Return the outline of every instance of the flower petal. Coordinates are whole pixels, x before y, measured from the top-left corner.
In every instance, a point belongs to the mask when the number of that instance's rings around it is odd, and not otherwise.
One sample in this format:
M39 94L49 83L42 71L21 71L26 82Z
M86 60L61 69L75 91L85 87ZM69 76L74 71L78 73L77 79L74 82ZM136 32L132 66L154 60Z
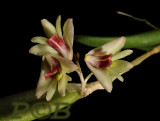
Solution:
M45 74L45 79L52 78L53 75L57 73L58 69L56 68L52 68L54 69L50 69L52 70L48 72Z
M46 54L47 53L54 54L58 55L58 52L48 45L46 44L40 44L36 45L31 48L30 47L29 53L39 56L42 56Z
M31 40L31 42L36 43L43 44L47 44L46 40L48 39L46 37L36 36L38 37L33 37Z
M73 56L72 57L73 53L70 53L70 48L66 45L65 41L58 36L59 35L55 35L53 36L47 40L48 45L49 45L56 50L64 57L69 59L72 60Z
M60 64L59 60L58 60L51 55L52 54L47 53L46 55L45 53L45 58L47 62L50 67L51 71L53 68L60 68Z
M107 68L107 71L108 69L110 76L113 78L111 79L116 78L118 78L122 83L124 81L123 77L118 73L112 69L111 68Z
M71 77L64 73L63 74L62 78L58 81L58 90L61 96L65 96L66 87L68 82L68 80L69 82Z
M88 63L86 61L86 63L88 67L94 74L97 79L105 89L109 92L113 91L112 90L112 80L108 72L108 71L101 69L99 69L95 68Z
M113 54L119 51L120 50L121 50L125 43L126 39L126 38L122 36L122 37L119 38L111 41L104 45L100 47L94 49L88 52L87 55L98 55L96 56L100 55L98 56L109 54Z
M110 67L112 63L111 56L112 58L112 54L108 54L110 55L99 56L91 55L86 55L85 57L85 61L86 61L91 65L96 68L106 69L104 68L109 67Z
M78 69L78 66L75 64L70 60L60 56L56 55L50 55L56 58L58 60L59 60L60 63L62 68L63 72L68 73L70 73Z
M46 62L45 61L44 55L42 59L41 72L40 77L37 85L36 92L36 97L39 99L47 90L50 83L51 79L49 79L45 80L45 73L49 71L49 69Z
M54 25L51 24L48 20L44 19L42 19L41 22L44 32L46 35L46 36L50 38L52 36L57 34L56 30L54 26Z
M46 96L46 100L49 101L51 100L53 96L56 91L57 84L57 80L54 78L53 78L48 88L47 95Z
M63 39L61 27L61 16L60 14L57 18L56 23L56 30L58 35Z
M133 66L131 63L123 60L117 60L113 62L113 64L112 69L118 73L123 73L131 69Z
M63 31L63 37L66 43L69 47L71 50L73 45L74 32L73 19L67 19L65 23L64 22Z
M131 50L126 50L122 51L114 55L113 56L111 59L113 61L123 58L133 53L133 51Z

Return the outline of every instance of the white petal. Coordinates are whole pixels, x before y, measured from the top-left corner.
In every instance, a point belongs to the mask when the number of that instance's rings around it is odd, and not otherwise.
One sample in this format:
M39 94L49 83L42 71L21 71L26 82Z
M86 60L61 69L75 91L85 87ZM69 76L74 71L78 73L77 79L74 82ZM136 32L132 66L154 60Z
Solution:
M105 89L109 92L113 91L112 90L112 81L110 76L108 72L108 71L100 69L95 68L89 64L87 63L86 63L88 67L94 74L97 79Z
M71 50L73 45L74 31L73 20L71 19L67 19L65 23L64 22L63 31L63 37L66 43L70 48Z
M49 85L46 97L47 101L50 101L51 100L53 96L56 91L57 84L57 80L56 79L52 79L50 85Z
M122 51L114 55L111 59L113 61L124 58L125 57L133 53L133 51L131 50L126 50Z
M40 44L36 45L31 48L30 47L29 53L39 56L42 56L48 53L53 54L57 54L58 56L58 52L48 45L46 44Z
M54 57L58 60L59 60L60 63L62 68L63 72L68 73L70 73L78 69L77 65L73 63L74 62L70 60L60 56L56 55L51 55Z
M58 90L61 96L65 96L66 87L68 82L70 79L70 78L67 74L63 74L62 78L58 81Z
M63 39L61 27L61 18L60 14L57 18L56 23L56 30L58 35Z
M110 75L111 75L112 78L118 78L122 83L124 81L123 77L118 73L112 69L111 68L107 68L107 70L108 70Z
M46 37L36 36L38 37L33 37L31 40L31 42L36 43L43 44L47 44L46 40L48 39Z
M48 20L44 19L42 19L41 22L43 29L46 35L46 36L50 38L52 36L57 34L56 30L54 26L54 25L51 24Z
M119 38L111 41L100 47L94 49L88 52L87 55L91 55L94 54L92 55L96 54L97 56L100 55L109 54L113 54L119 51L120 50L121 50L125 43L126 39L126 38L122 36L122 37Z
M123 60L117 60L113 62L113 66L111 68L118 73L123 73L131 69L133 66L131 63Z
M44 56L42 59L41 72L39 80L37 85L36 92L36 97L39 99L47 90L51 80L49 79L45 80L45 73L49 71L49 69L46 62L45 61Z

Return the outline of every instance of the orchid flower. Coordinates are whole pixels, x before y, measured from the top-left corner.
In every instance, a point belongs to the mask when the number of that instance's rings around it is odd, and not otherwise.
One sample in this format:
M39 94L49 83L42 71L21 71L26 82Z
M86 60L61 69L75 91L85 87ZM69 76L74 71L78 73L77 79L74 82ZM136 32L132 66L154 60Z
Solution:
M42 56L42 63L41 72L36 91L36 95L38 99L39 98L46 92L47 92L46 99L50 101L55 92L58 84L58 92L62 95L60 96L65 96L65 92L68 80L70 82L72 78L66 74L75 71L78 67L71 61L73 58L73 48L72 50L73 43L74 29L72 19L67 19L63 27L63 34L62 36L61 23L61 16L58 16L57 20L56 21L56 27L49 22L49 21L45 19L41 20L42 25L44 32L48 38L39 36L37 37L32 38L31 42L35 43L39 43L31 48L29 51L30 53L35 55Z
M49 22L49 21L45 19L41 20L42 26L45 33L45 35L49 38L39 36L37 37L32 38L31 42L32 41L34 43L40 43L32 47L29 51L31 53L35 55L42 56L48 53L55 54L59 54L64 57L70 60L74 59L73 58L73 48L72 50L73 43L74 29L72 19L67 19L65 23L64 22L63 30L63 34L62 36L61 23L61 16L58 16L56 22L56 27Z
M72 78L66 73L70 73L76 70L77 70L78 67L70 60L60 56L58 55L46 54L42 57L42 61L41 72L37 87L36 92L36 97L39 99L46 91L47 93L46 97L47 101L51 100L51 99L54 94L56 90L58 84L58 92L59 92L61 96L65 96L65 92L67 84L67 82L72 80Z
M125 57L129 55L134 51L130 50L124 50L120 52L120 51L124 45L126 41L126 39L125 37L121 37L119 38L114 40L100 47L94 49L88 52L85 56L85 61L88 67L93 73L97 79L105 89L109 92L113 91L112 90L112 81L116 78L123 82L124 79L123 78L121 75L121 73L125 72L132 68L133 67L131 63L128 62L123 60L118 60Z

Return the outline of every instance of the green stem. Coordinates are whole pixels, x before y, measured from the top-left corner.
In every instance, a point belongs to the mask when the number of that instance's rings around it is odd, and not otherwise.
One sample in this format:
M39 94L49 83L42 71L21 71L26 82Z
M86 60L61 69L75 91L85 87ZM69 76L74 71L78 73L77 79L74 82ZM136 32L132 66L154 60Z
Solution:
M118 14L126 16L138 21L146 23L146 24L154 29L160 29L158 27L154 25L150 22L148 20L136 17L130 14L125 13L120 11L117 11Z
M93 74L92 71L85 79L85 83L86 85L88 81Z
M29 121L45 116L50 114L51 113L55 112L56 108L56 103L60 104L62 103L71 104L78 100L80 97L79 91L69 92L67 92L65 97L61 97L60 95L56 93L52 99L51 101L46 101L45 97L40 98L42 99L37 100L35 96L35 90L31 90L29 91L23 92L18 94L3 98L4 99L0 99L0 121ZM23 105L24 106L28 105L28 109L24 111L19 111L19 113L14 114L14 110L15 108L13 104L15 103L19 104L22 103ZM63 105L58 108L60 109L66 106L67 105ZM50 109L52 110L49 110Z
M131 62L134 66L136 66L140 64L149 57L160 52L160 45L157 46L153 48L151 48L153 49L149 51L144 54Z
M74 56L76 65L78 66L78 70L76 71L80 79L81 83L81 93L80 91L81 95L82 96L83 96L85 89L85 81L81 67L79 62L80 54L78 53L75 55Z
M138 49L147 50L149 50L145 48L150 48L159 44L160 44L160 30L155 30L151 31L138 34L125 36L127 40L125 45L124 48L124 49L129 48L134 48ZM112 40L118 38L116 37L102 37L90 36L86 36L78 35L76 36L75 37L75 41L76 41L85 45L87 45L93 47L97 47L102 45Z

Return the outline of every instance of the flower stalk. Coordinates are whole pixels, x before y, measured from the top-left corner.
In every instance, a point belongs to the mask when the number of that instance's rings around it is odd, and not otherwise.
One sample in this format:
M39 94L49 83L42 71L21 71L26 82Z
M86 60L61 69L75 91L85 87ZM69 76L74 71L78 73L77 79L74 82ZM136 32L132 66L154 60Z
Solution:
M146 24L154 29L158 30L159 28L158 27L154 25L150 22L148 20L136 17L130 14L119 11L117 11L117 14L123 15L131 18L138 21L146 23Z
M88 81L93 74L92 71L85 79L85 83L86 85Z
M74 56L75 58L75 62L78 67L78 69L76 71L80 79L81 83L81 90L80 93L82 97L85 91L85 81L81 67L79 62L80 54L78 53Z
M155 47L141 56L131 62L133 65L134 66L136 66L140 64L149 57L160 52L160 45L159 45Z

